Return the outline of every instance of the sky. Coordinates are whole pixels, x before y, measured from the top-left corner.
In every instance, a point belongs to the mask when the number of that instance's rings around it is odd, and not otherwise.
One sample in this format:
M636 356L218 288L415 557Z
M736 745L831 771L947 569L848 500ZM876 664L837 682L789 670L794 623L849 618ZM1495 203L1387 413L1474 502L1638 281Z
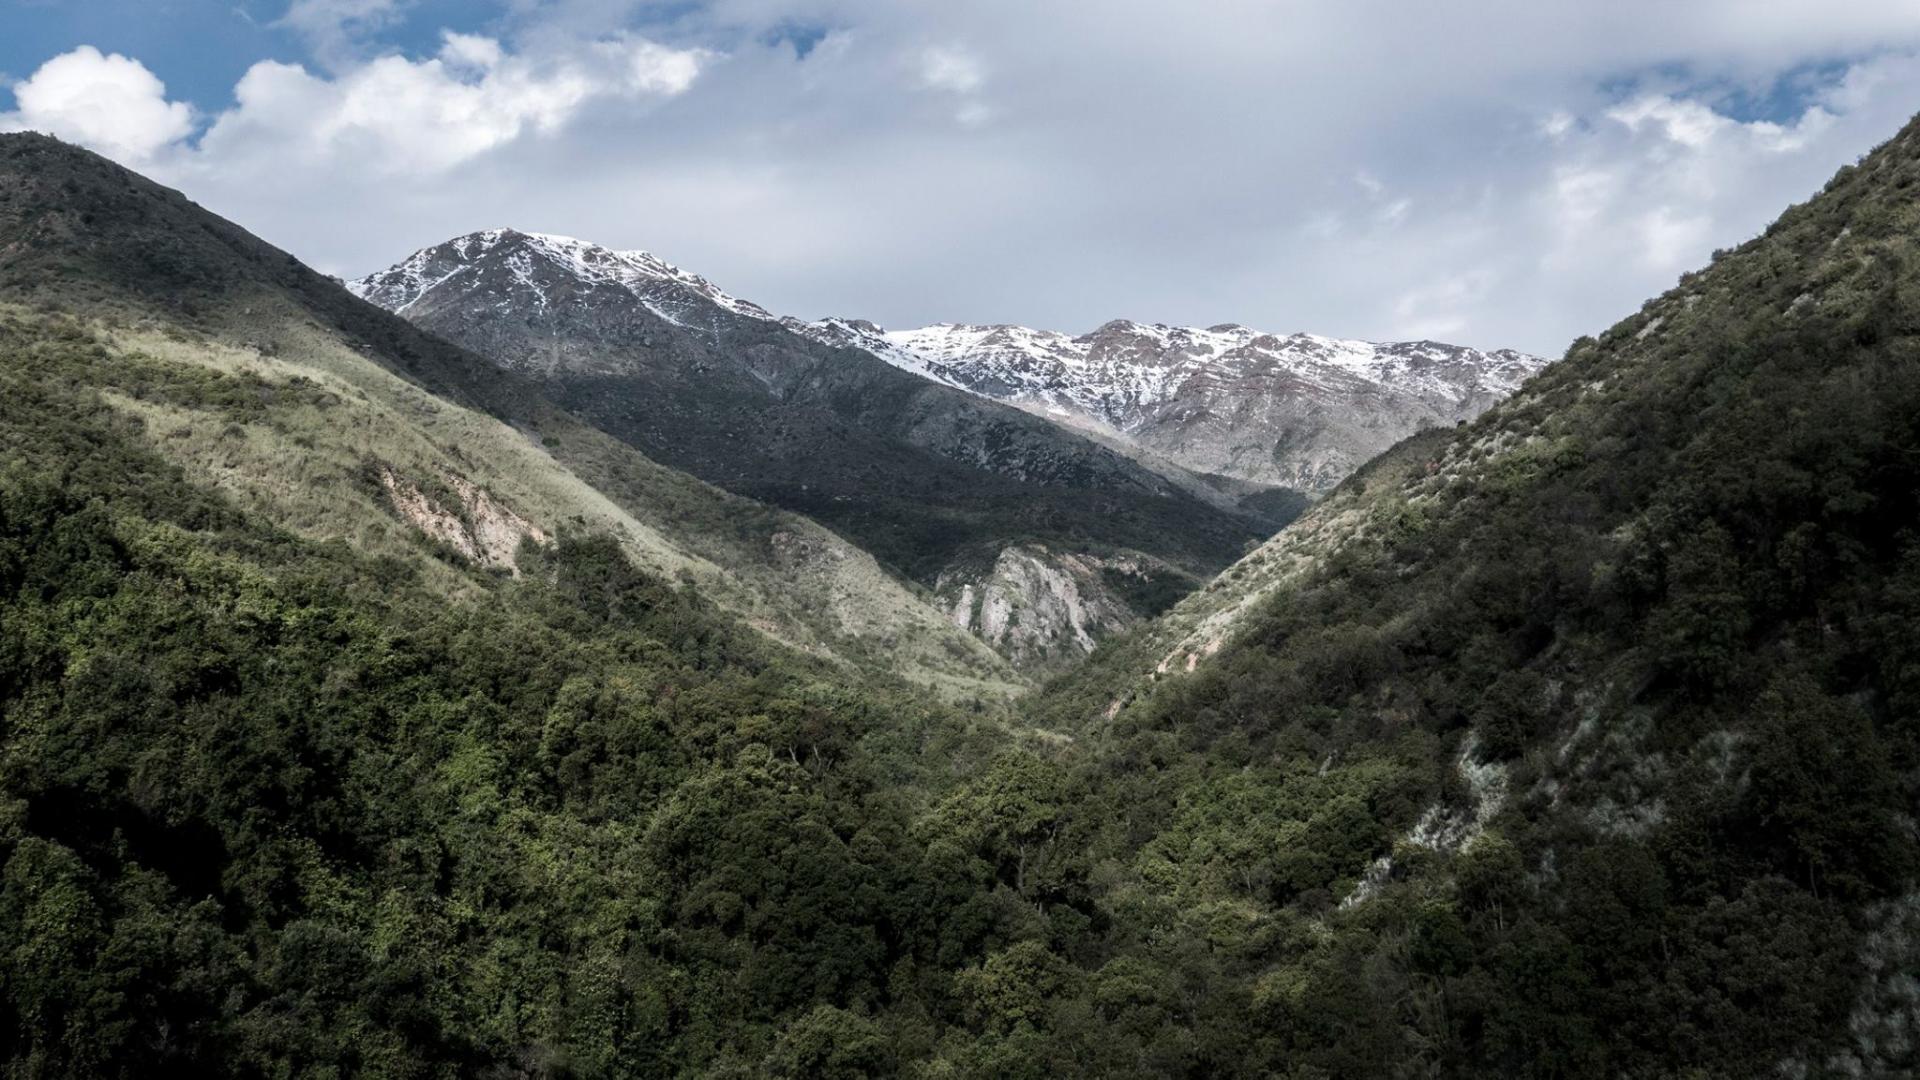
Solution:
M494 226L566 234L618 248L644 248L781 314L864 317L895 329L937 322L1016 323L1082 333L1112 318L1393 340L1423 337L1558 356L1575 336L1600 331L1721 249L1743 241L1920 112L1920 0L545 0L0 0L0 130L45 130L147 173L327 272L357 277L452 236Z

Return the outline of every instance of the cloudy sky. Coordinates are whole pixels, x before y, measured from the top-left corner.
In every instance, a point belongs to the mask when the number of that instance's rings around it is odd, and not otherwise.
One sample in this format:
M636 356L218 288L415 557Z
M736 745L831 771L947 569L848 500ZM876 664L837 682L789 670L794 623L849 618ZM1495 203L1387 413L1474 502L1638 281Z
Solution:
M1575 335L1599 330L1720 248L1743 240L1920 111L1920 0L678 0L0 0L0 128L48 130L153 175L330 273L362 274L451 235L502 224L648 249L781 313L861 315L895 328L938 321L1017 322L1078 332L1114 317L1204 325L1223 322L1378 339L1427 337L1558 354Z

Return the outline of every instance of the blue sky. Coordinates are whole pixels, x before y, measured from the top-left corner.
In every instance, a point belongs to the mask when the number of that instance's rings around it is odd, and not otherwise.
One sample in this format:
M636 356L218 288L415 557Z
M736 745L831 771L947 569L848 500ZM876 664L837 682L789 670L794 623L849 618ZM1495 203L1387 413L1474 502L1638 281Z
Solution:
M263 59L314 62L310 39L283 22L289 4L284 0L0 0L7 32L0 36L0 71L14 79L25 77L48 58L84 44L138 58L165 83L173 96L211 112L231 105L235 83L253 63ZM491 4L442 0L400 6L378 24L377 47L429 54L437 49L443 27L477 32L500 13Z
M868 317L887 325L1008 321L1082 332L1111 317L1387 338L1424 336L1557 354L1574 335L1599 330L1720 248L1745 239L1920 110L1920 4L1912 0L1688 0L1451 0L1235 0L1062 2L890 0L0 0L0 127L48 130L151 174L331 273L362 274L451 235L502 224L648 249L781 313Z

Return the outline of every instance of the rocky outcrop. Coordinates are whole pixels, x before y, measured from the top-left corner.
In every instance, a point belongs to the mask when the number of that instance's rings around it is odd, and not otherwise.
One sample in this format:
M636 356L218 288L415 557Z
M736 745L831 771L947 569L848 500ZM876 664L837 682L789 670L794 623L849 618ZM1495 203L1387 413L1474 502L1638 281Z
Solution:
M1145 584L1157 571L1134 557L1105 558L1083 553L1056 552L1039 545L1017 545L1004 548L985 572L951 571L941 576L935 590L955 625L972 632L1022 668L1035 669L1077 659L1092 651L1099 640L1134 623L1139 617L1115 585L1130 578Z
M381 466L378 477L396 513L429 537L447 545L469 562L485 567L504 570L518 577L517 552L526 539L542 545L548 542L548 533L498 502L489 492L465 479L451 474L438 478L443 489L430 494L420 483L397 474L391 467Z

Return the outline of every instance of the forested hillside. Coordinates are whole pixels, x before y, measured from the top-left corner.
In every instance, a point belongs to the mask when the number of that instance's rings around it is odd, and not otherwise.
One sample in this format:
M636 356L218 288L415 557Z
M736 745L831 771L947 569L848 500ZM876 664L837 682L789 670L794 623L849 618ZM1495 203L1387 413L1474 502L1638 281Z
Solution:
M1903 1074L1915 1068L1916 1002L1904 975L1919 959L1915 805L1920 776L1920 289L1912 246L1920 231L1920 128L1911 127L1808 203L1565 358L1471 426L1410 439L1170 616L1063 681L1035 709L1079 735L1086 879L1101 910L1129 913L1131 952L1166 964L1150 981L1206 1002L1240 995L1218 1020L1187 1012L1174 1060L1332 1076L1425 1073L1566 1076ZM1218 947L1223 925L1246 951Z
M679 1066L802 1060L817 1032L866 1031L871 1022L846 1011L917 993L900 971L969 955L991 931L979 876L911 824L952 775L1004 741L899 689L848 689L843 670L784 650L722 618L705 602L636 571L611 539L586 535L524 550L519 580L468 570L488 602L449 604L408 564L300 539L244 513L146 448L140 425L99 400L84 371L111 356L63 317L0 317L0 783L0 1047L20 1075L647 1074Z
M900 682L778 644L688 588L671 588L606 531L578 526L519 543L512 571L298 534L154 436L152 420L116 401L135 378L110 316L67 314L57 276L0 319L0 1009L0 1048L20 1075L1284 1076L1898 1076L1920 1070L1920 836L1920 202L1920 122L1765 231L1558 362L1476 422L1403 442L1199 594L1006 714L946 706ZM139 400L280 400L306 387L153 376Z
M693 585L770 636L815 654L906 677L954 700L1002 701L1026 680L869 555L808 519L741 498L660 465L554 406L527 382L352 297L343 287L179 195L85 151L36 135L0 136L0 303L69 315L99 336L110 359L73 372L119 409L140 417L149 445L262 517L313 539L348 541L364 552L420 562L423 533L497 569L510 570L518 536L589 532L613 536L642 569ZM436 588L464 589L427 563Z

